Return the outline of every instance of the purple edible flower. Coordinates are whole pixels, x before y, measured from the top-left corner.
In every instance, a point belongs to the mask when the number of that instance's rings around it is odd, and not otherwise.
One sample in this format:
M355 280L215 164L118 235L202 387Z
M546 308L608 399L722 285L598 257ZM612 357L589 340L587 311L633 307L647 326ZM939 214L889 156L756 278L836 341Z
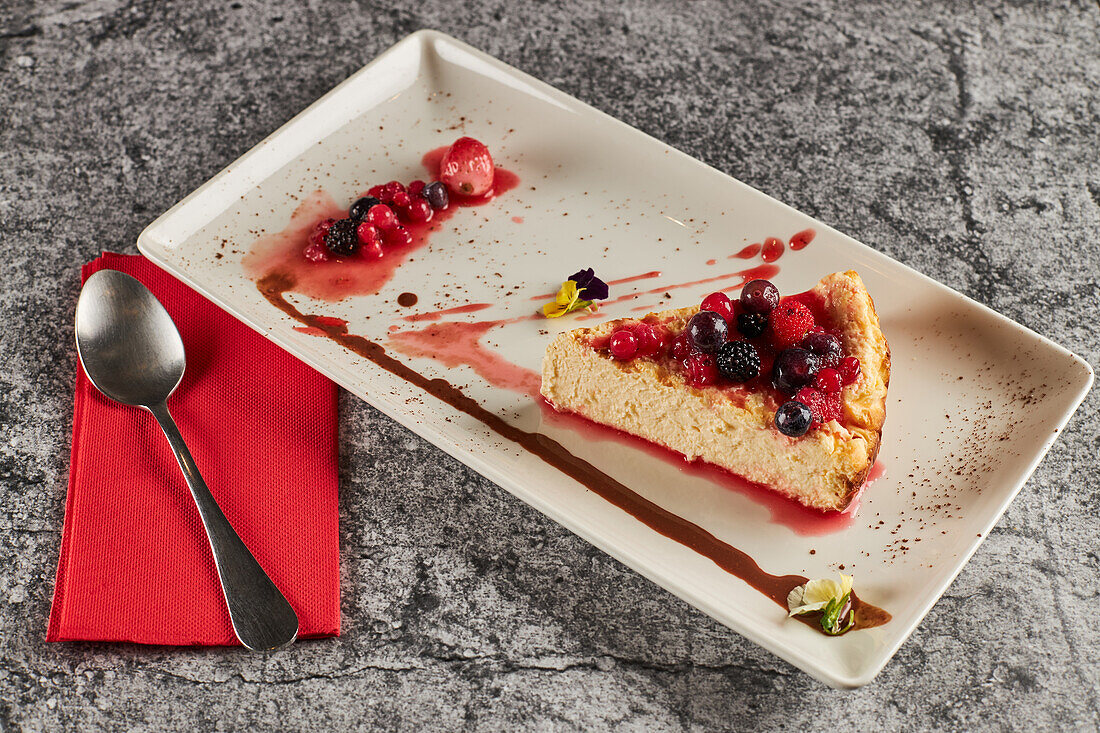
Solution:
M607 298L609 294L608 285L597 277L594 273L593 268L588 268L577 273L568 278L576 283L579 292L586 300L602 300Z

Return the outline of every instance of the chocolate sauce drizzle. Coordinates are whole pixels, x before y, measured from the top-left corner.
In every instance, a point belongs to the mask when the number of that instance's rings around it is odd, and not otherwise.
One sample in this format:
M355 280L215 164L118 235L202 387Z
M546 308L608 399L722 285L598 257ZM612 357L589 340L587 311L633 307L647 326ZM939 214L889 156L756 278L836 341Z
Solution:
M348 333L346 325L323 317L304 314L285 299L283 294L294 289L295 279L288 273L272 272L257 281L257 288L269 302L290 317L326 336L344 347L476 419L504 438L514 442L577 481L657 532L686 546L711 560L725 571L741 579L786 610L788 593L795 587L808 581L801 575L773 575L766 572L747 554L723 542L702 528L662 508L571 453L560 444L544 435L520 430L489 411L444 379L427 377L388 355L382 346L361 336ZM852 593L855 620L853 630L883 625L892 618L888 612L860 600ZM818 619L811 616L794 617L821 631Z

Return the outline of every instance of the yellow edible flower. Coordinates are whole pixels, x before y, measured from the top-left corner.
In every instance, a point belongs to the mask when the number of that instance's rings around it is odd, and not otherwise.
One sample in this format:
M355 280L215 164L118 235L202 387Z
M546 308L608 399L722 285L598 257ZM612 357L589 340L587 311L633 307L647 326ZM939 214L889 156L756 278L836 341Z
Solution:
M577 287L577 283L572 280L566 280L557 294L554 302L545 304L542 309L546 318L556 318L586 305L588 303L580 300L580 293Z

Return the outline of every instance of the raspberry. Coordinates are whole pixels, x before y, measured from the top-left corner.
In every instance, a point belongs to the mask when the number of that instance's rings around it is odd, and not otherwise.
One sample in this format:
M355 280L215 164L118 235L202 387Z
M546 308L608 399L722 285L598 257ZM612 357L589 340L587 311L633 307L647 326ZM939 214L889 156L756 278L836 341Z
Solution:
M808 307L802 303L795 300L783 300L771 313L770 322L773 342L778 349L785 349L801 341L815 324L812 313Z
M358 250L359 244L357 230L358 223L348 219L341 219L332 224L325 237L325 244L332 253L339 256L348 256L353 254Z
M453 143L444 155L440 164L440 180L454 193L469 196L483 196L491 191L494 178L494 163L487 147L477 140L469 137L461 137Z
M698 388L713 385L717 380L719 375L714 357L710 354L700 352L696 352L689 355L683 364L686 372L686 378L689 385Z
M418 179L409 183L406 190L411 197L414 198L420 197L422 192L426 185L424 181Z
M371 187L367 192L367 196L380 200L385 188L383 184L379 184Z
M709 295L702 301L701 310L715 312L722 316L727 322L731 320L733 316L733 306L732 302L728 296L721 292L716 292Z
M716 360L718 371L729 380L736 382L744 382L754 378L760 374L760 357L755 347L746 341L733 341L722 345L717 354Z
M640 356L652 357L664 351L668 341L668 335L663 327L642 323L633 328L638 345L638 352Z
M630 360L638 353L638 343L634 332L628 329L624 328L616 331L611 335L608 347L611 354L614 358L621 360Z
M802 389L795 395L794 399L808 406L812 412L815 425L833 420L839 420L842 414L842 407L839 395L835 394L828 394L812 388L807 387Z
M330 254L328 248L320 241L316 241L311 237L310 242L303 251L305 258L312 262L327 262L330 258Z

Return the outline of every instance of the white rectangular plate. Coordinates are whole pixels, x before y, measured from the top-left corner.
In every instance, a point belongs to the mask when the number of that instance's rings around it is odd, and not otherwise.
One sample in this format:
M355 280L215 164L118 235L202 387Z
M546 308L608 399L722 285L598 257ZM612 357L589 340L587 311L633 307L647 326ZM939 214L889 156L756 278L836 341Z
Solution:
M1062 348L912 270L707 166L452 38L424 30L405 39L322 98L153 223L138 241L146 256L354 393L606 552L731 628L830 685L854 688L875 677L950 583L1030 475L1092 383L1090 366ZM832 577L840 566L855 576L859 595L894 614L887 625L831 639L785 617L781 608L709 560L654 531L484 425L327 339L293 330L297 324L264 299L242 269L242 257L257 236L283 230L301 197L321 187L344 206L371 184L422 177L421 155L466 133L487 143L498 164L519 174L521 185L485 206L460 210L377 294L329 302L296 297L301 311L346 319L349 331L385 345L390 327L413 328L401 316L479 301L494 303L484 312L454 316L455 321L527 315L538 305L531 296L553 290L575 270L591 266L607 281L658 270L661 277L617 286L611 297L720 275L757 263L728 258L747 244L812 228L818 233L808 248L782 256L774 281L784 294L806 290L826 273L854 268L875 299L894 364L881 457L886 474L869 488L854 520L841 531L811 537L773 520L766 505L623 443L590 441L569 429L543 423L541 408L528 396L492 386L467 366L447 367L431 359L399 357L418 372L458 384L482 406L526 430L541 430L642 495L751 555L769 573ZM544 347L558 331L596 322L526 320L496 329L485 341L515 364L539 371ZM736 277L615 304L600 311L605 318L638 315L637 306L688 306ZM420 296L417 308L398 307L396 297L407 290Z

